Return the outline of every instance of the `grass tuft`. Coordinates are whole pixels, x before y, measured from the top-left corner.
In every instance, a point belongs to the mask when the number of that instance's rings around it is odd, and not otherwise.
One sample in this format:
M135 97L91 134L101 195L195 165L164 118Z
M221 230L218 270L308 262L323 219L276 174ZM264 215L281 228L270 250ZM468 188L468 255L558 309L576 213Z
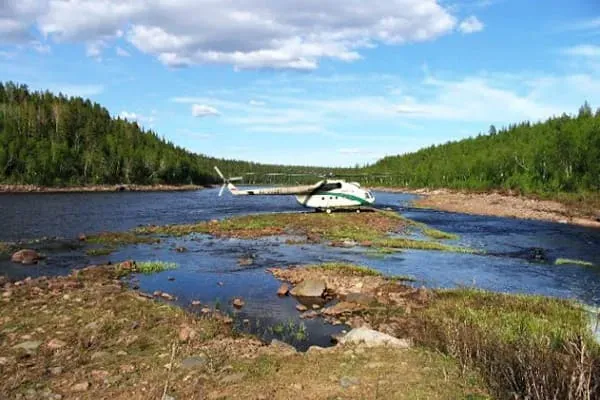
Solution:
M574 265L587 266L591 267L595 265L594 264L590 262L582 260L571 259L563 258L559 258L555 260L555 265Z
M116 251L116 248L111 246L105 246L107 247L94 248L88 249L85 251L86 255L91 256L104 256L109 255Z
M315 265L306 267L312 269L317 269L329 271L342 274L345 276L382 276L381 272L376 270L369 267L350 264L344 263L332 262Z
M136 262L136 270L137 272L149 274L150 273L162 272L162 271L175 269L179 266L175 263L159 261L147 261L143 262Z

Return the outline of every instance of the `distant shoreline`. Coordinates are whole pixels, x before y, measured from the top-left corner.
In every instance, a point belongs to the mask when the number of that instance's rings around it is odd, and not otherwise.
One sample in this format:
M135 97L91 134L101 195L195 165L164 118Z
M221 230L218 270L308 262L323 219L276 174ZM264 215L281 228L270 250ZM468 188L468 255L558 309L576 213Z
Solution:
M414 202L414 206L468 214L494 216L546 221L577 225L596 228L600 228L600 210L596 209L591 212L553 200L544 200L493 191L480 193L445 189L415 189L395 187L373 187L372 190L396 193L408 193L423 196Z
M210 188L210 186L190 185L99 185L77 186L55 187L51 187L31 185L0 185L0 194L27 193L80 193L103 192L156 192L179 191L192 191Z

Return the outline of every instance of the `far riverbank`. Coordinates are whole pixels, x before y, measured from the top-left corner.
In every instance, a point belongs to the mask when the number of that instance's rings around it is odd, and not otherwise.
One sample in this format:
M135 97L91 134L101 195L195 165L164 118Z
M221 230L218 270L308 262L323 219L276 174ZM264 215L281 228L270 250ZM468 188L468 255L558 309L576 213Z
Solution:
M398 188L377 187L372 190L388 192L399 192L416 194L422 196L413 203L419 207L436 209L445 211L469 214L484 215L539 220L571 224L596 228L600 228L600 209L587 207L583 209L552 200L544 200L495 192L484 193L468 192L463 192L447 189L420 189Z
M204 189L211 186L189 185L137 185L96 185L76 186L54 187L31 185L0 185L0 193L67 193L90 192L155 192L178 191L192 191Z

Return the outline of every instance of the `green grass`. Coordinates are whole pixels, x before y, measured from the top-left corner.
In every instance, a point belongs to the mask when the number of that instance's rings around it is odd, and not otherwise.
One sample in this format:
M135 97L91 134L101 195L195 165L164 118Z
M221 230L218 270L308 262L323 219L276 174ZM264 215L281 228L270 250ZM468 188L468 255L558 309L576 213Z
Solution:
M109 255L116 251L115 247L108 246L106 247L94 248L88 249L85 251L86 255L91 256L102 256Z
M382 276L382 273L376 270L369 267L350 264L344 263L332 262L309 266L306 268L314 269L318 269L340 273L346 276Z
M574 265L587 266L591 267L595 265L594 264L590 262L582 260L571 259L561 258L557 258L555 261L555 265Z
M303 322L297 323L294 320L290 319L286 322L279 322L268 329L273 333L285 341L291 339L299 342L304 341L308 339L309 334L305 325Z
M154 237L141 235L134 232L105 232L94 235L92 235L87 238L87 242L91 244L110 245L114 246L138 244L151 244L160 242L160 240Z
M426 250L430 250L471 254L481 254L482 252L474 249L463 247L448 245L434 241L428 241L403 238L386 238L375 241L374 244L380 247L390 248Z
M0 254L10 254L11 252L14 248L13 244L5 242L0 242Z
M179 266L175 263L166 262L158 261L146 261L144 262L136 262L135 269L137 272L149 274L150 273L154 273L169 270L175 269Z

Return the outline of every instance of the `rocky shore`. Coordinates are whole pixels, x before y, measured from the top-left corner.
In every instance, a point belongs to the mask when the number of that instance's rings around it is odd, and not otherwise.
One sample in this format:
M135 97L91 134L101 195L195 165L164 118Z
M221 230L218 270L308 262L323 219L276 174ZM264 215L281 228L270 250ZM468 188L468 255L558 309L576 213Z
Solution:
M413 203L420 207L470 214L506 217L547 221L572 224L591 227L600 228L600 209L582 209L551 200L543 200L495 192L487 193L463 192L446 189L437 189L433 190L425 189L388 188L374 188L374 190L393 192L404 192L422 196Z
M30 185L0 185L0 193L67 193L90 192L142 192L165 191L191 191L200 190L206 188L205 186L193 185L127 185L95 185L79 186L53 187Z

